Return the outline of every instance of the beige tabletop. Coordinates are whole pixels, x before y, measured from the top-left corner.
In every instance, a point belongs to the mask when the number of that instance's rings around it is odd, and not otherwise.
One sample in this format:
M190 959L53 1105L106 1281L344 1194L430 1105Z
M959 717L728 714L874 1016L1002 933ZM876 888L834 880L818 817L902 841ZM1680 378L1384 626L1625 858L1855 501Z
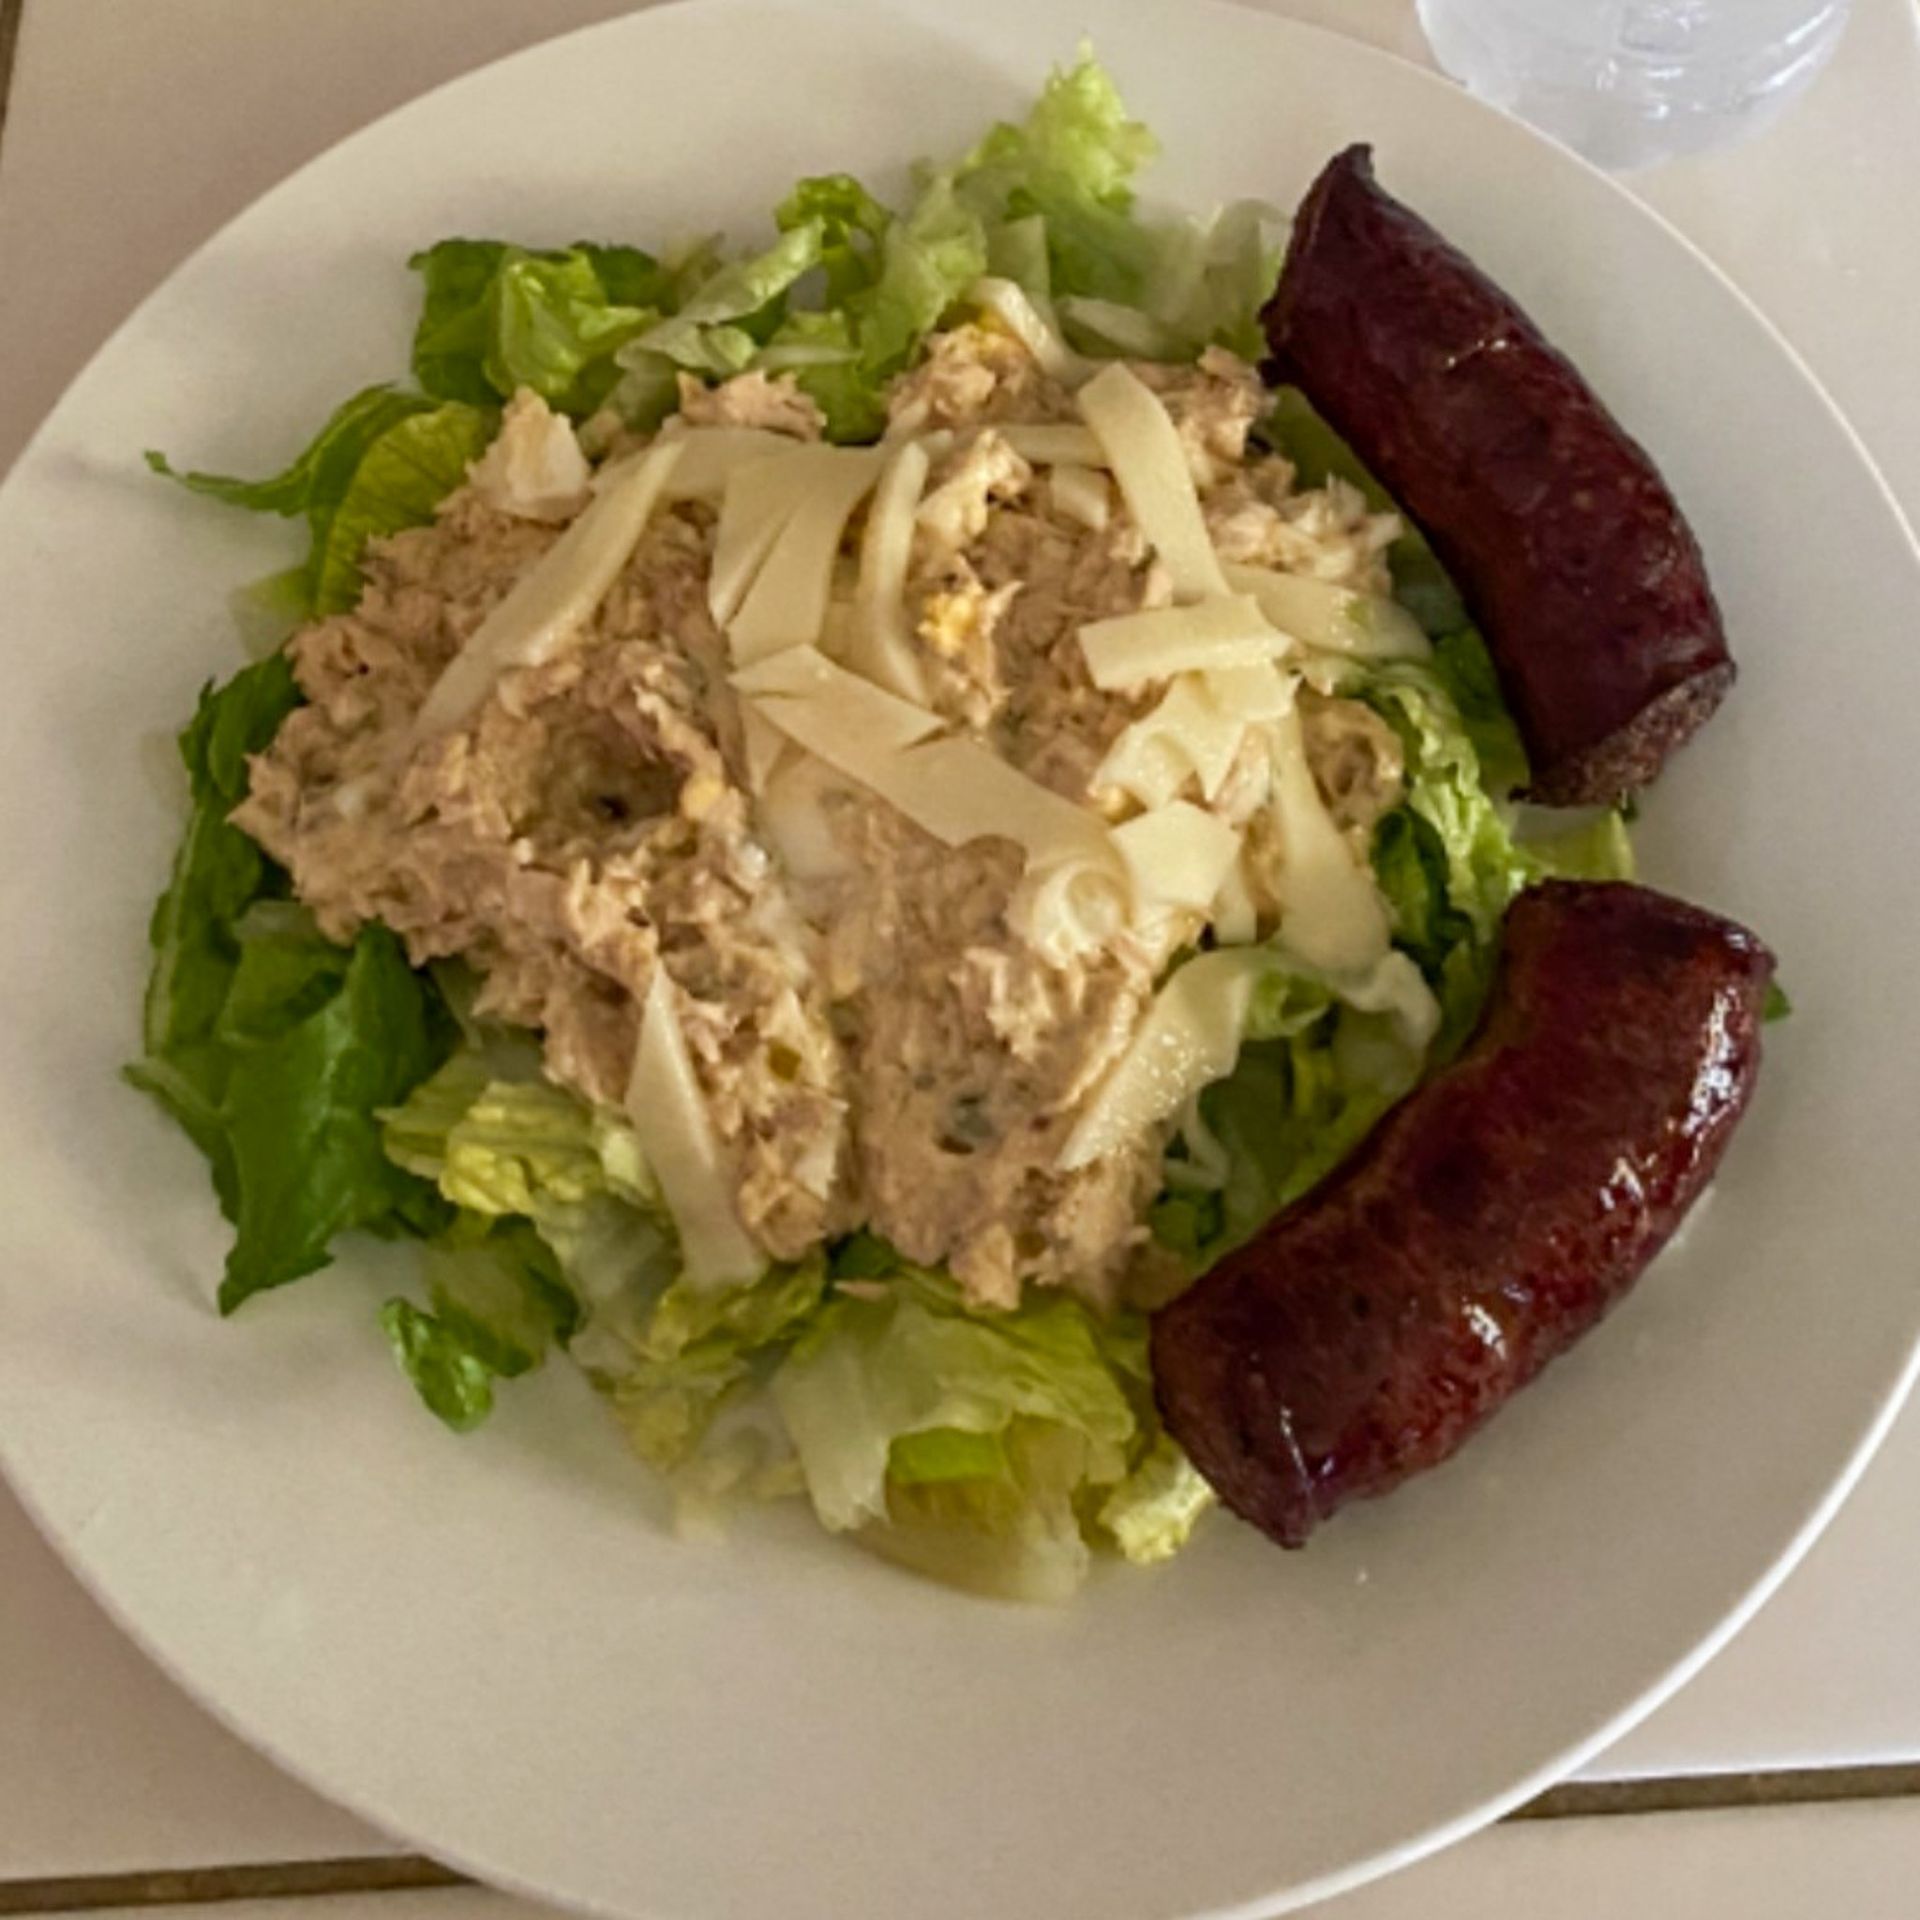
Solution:
M1920 1410L1908 1413L1849 1508L1768 1610L1704 1676L1597 1764L1523 1818L1337 1906L1354 1920L1741 1916L1741 1920L1920 1914L1920 1511ZM90 353L187 251L295 165L433 83L551 33L629 10L632 0L0 0L0 471ZM451 1878L287 1780L207 1719L123 1640L52 1558L0 1486L0 1913L260 1895L273 1920L507 1916L516 1903L467 1888L407 1893ZM1748 146L1635 179L1633 188L1715 258L1779 325L1846 409L1910 514L1920 518L1920 360L1911 317L1920 301L1920 17L1913 0L1864 0L1835 68L1788 121ZM1267 0L1412 58L1425 58L1410 0Z

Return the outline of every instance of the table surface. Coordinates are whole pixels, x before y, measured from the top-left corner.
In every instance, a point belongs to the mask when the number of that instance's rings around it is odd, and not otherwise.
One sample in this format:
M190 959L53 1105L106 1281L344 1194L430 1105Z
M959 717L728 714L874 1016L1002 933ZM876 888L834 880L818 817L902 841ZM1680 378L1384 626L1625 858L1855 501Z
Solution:
M1909 1412L1832 1530L1753 1626L1679 1698L1525 1817L1338 1905L1353 1920L1462 1915L1577 1920L1604 1914L1802 1916L1821 1903L1860 1916L1911 1912L1920 1863L1920 1532L1909 1493L1920 1473L1920 1407ZM0 472L97 345L188 250L295 165L427 86L551 33L630 10L631 0L57 0L0 0ZM51 1556L2 1485L0 1492L0 1913L219 1898L235 1920L280 1919L295 1896L317 1920L513 1918L525 1905L467 1887L296 1785L208 1719L126 1642ZM1834 67L1789 119L1745 147L1634 178L1632 186L1743 285L1796 346L1854 422L1911 517L1920 520L1920 357L1909 345L1920 283L1920 13L1913 0L1863 0ZM1411 58L1426 58L1409 0L1267 0Z

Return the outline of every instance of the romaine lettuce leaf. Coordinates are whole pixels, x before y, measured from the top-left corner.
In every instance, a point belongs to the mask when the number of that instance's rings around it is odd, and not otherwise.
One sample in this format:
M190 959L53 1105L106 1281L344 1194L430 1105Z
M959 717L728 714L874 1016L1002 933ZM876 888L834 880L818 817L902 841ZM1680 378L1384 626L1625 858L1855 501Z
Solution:
M499 1078L495 1061L469 1046L385 1119L386 1150L397 1165L435 1182L445 1199L462 1209L462 1234L472 1241L474 1223L495 1223L479 1245L498 1265L503 1248L511 1256L510 1287L478 1265L433 1268L434 1314L500 1375L511 1373L486 1343L514 1339L532 1362L549 1344L561 1343L610 1402L638 1453L666 1472L692 1464L716 1416L754 1383L819 1305L826 1285L823 1261L773 1267L750 1285L715 1291L681 1283L674 1229L631 1129L619 1115L601 1111L543 1080ZM528 1251L534 1235L545 1256Z
M876 438L885 425L887 387L916 358L926 339L988 269L988 233L979 215L959 200L947 175L931 175L905 216L895 216L854 180L841 174L803 181L778 212L780 224L819 228L830 305L790 311L753 363L771 372L789 372L826 414L829 438L844 442Z
M994 227L1037 215L1045 220L1052 291L1139 306L1147 294L1163 242L1161 234L1135 216L1133 184L1139 172L1159 154L1158 142L1146 127L1130 119L1110 74L1087 52L1072 67L1052 73L1024 122L996 124L952 174L957 193Z
M363 927L331 998L269 1039L234 1048L220 1112L233 1169L236 1237L219 1294L221 1310L229 1313L252 1295L302 1277L326 1264L332 1239L353 1227L416 1232L442 1217L417 1182L383 1154L377 1110L401 1098L439 1064L453 1035L429 983L409 968L396 938L382 926Z
M385 1304L379 1317L398 1365L411 1381L424 1404L453 1431L466 1432L481 1424L492 1412L495 1370L458 1329L401 1297Z
M490 408L525 387L578 419L593 412L619 377L614 351L670 311L679 293L673 273L640 249L579 244L561 251L533 252L493 240L448 239L413 256L409 264L423 276L426 292L413 343L413 372L423 391L436 398Z
M458 401L442 403L382 386L366 389L339 407L312 443L282 473L257 482L200 472L179 473L156 451L145 455L150 467L195 491L237 507L306 519L312 541L304 573L304 611L322 615L351 608L360 593L359 557L367 541L429 520L438 504L463 482L468 465L483 452L497 424L492 412Z
M127 1076L166 1107L210 1161L217 1197L237 1230L219 1297L222 1311L323 1265L333 1236L356 1225L384 1231L430 1229L442 1212L432 1194L381 1155L373 1109L401 1097L432 1070L451 1042L451 1026L431 985L408 969L391 934L369 927L350 951L321 939L305 912L285 899L285 877L227 817L247 787L247 756L263 749L299 698L286 659L276 654L205 693L181 741L193 808L169 885L149 923L153 957L143 1020L144 1057Z
M773 1392L799 1454L816 1511L830 1530L846 1530L884 1517L890 1457L897 1441L938 1431L1000 1438L1018 1415L1059 1424L1106 1451L1104 1480L1117 1480L1125 1470L1124 1448L1136 1430L1133 1410L1102 1351L1098 1326L1084 1306L1064 1296L1046 1297L1010 1313L969 1312L950 1280L905 1266L875 1297L842 1293L820 1314L774 1379Z
M972 1590L1025 1599L1065 1599L1086 1575L1093 1541L1106 1538L1140 1561L1164 1558L1182 1545L1209 1498L1153 1414L1142 1318L1126 1312L1103 1318L1069 1295L1038 1293L1011 1311L969 1307L950 1277L906 1263L884 1243L863 1234L842 1248L833 1262L836 1285L772 1378L771 1393L793 1443L809 1494L822 1523L899 1562Z
M677 376L682 370L716 382L746 371L785 315L788 293L801 278L824 263L829 227L823 218L809 216L758 254L715 267L668 316L656 321L619 348L615 356L622 377L607 395L607 404L634 428L651 430L677 403Z

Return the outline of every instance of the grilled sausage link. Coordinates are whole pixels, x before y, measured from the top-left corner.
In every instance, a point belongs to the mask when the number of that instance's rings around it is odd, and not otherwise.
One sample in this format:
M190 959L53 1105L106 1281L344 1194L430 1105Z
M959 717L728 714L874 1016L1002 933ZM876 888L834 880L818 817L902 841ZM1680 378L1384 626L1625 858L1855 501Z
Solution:
M1478 1033L1456 1062L1398 1106L1344 1167L1155 1317L1150 1344L1156 1395L1166 1424L1228 1506L1286 1546L1296 1546L1346 1501L1383 1494L1448 1457L1553 1358L1584 1334L1625 1294L1708 1183L1753 1088L1772 954L1745 929L1637 885L1549 882L1519 896L1506 920L1499 972Z
M1610 803L1650 782L1723 699L1735 673L1697 542L1653 463L1514 302L1417 215L1376 186L1367 147L1353 146L1325 168L1300 208L1280 281L1264 315L1275 377L1296 383L1426 534L1480 624L1532 762L1530 797L1547 804Z

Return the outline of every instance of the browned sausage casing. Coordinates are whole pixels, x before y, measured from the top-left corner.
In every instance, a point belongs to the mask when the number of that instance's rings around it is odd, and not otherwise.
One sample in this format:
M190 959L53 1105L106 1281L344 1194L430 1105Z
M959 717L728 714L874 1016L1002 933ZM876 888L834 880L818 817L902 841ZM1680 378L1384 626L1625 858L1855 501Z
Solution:
M1552 882L1521 895L1506 918L1499 975L1477 1036L1455 1063L1399 1106L1342 1169L1155 1317L1151 1348L1156 1395L1167 1426L1229 1507L1289 1547L1349 1500L1380 1495L1448 1457L1538 1371L1598 1321L1632 1284L1708 1182L1749 1096L1760 1057L1759 1029L1774 959L1757 938L1736 925L1636 885Z
M1296 383L1426 534L1480 624L1531 759L1533 799L1549 804L1609 803L1647 783L1719 705L1735 674L1698 545L1654 465L1517 305L1426 223L1375 185L1367 147L1353 147L1328 164L1301 206L1278 289L1263 315L1278 377Z

